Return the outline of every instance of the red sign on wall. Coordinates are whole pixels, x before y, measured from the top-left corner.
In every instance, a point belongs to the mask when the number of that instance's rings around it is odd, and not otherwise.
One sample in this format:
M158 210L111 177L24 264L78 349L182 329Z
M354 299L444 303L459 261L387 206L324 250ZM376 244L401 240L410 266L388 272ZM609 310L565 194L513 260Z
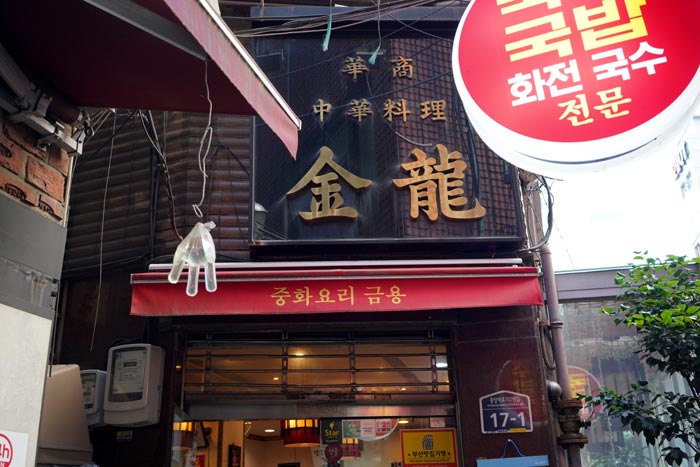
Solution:
M368 269L332 269L238 270L217 270L218 287L216 293L201 293L191 298L185 294L186 278L176 285L167 281L167 272L132 274L132 315L149 316L261 314L352 312L373 312L513 306L542 304L538 269L533 267L455 267L372 268Z
M696 0L474 0L464 14L456 35L453 53L453 70L457 86L468 114L481 137L500 155L514 164L537 173L560 175L587 167L600 168L621 157L662 148L666 142L675 141L688 123L700 95L700 3Z

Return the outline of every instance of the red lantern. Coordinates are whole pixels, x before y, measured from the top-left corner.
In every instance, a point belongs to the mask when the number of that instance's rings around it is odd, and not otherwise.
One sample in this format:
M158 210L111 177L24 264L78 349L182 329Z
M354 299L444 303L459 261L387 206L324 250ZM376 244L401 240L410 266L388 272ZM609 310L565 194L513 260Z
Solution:
M311 447L320 445L320 431L318 419L290 419L281 421L281 431L284 441L284 447Z

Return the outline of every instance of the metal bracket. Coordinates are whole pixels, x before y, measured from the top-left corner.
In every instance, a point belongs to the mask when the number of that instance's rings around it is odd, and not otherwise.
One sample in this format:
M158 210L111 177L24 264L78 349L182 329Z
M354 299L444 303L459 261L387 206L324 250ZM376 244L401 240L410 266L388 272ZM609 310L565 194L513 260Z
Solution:
M14 122L23 124L38 132L40 136L37 143L38 148L43 151L49 144L56 144L65 150L71 155L81 154L84 137L84 133L75 131L69 134L61 123L54 123L46 119L47 111L52 99L45 93L31 82L4 47L0 43L0 78L6 82L11 91L9 95L3 92L0 96L0 106L10 114L10 119ZM81 136L73 138L76 133Z

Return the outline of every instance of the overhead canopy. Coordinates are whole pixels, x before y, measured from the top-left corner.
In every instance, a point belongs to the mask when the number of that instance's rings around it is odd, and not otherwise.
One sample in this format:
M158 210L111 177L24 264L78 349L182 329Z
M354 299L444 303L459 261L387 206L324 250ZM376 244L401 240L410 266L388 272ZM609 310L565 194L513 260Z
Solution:
M209 112L205 83L205 58L207 62L207 79L214 113L259 115L282 140L292 155L296 155L300 121L224 22L205 0L24 0L20 1L2 0L0 4L0 42L30 80L58 102L63 98L70 104L81 107L130 108L200 112Z
M415 267L379 264L373 267L327 267L310 267L300 263L275 267L274 263L242 263L231 269L217 271L218 290L212 293L206 292L203 286L195 297L188 297L185 292L187 277L174 285L167 281L167 271L132 274L132 315L154 316L219 315L394 311L541 305L542 301L538 268L517 266L470 266L447 264L420 265Z

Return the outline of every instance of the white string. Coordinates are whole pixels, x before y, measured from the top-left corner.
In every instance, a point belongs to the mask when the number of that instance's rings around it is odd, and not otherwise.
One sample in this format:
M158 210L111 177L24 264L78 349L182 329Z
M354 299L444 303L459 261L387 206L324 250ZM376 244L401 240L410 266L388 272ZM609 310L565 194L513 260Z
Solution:
M381 19L381 10L380 8L381 0L377 0L377 27L379 42L377 47L373 53L368 60L370 64L374 65L381 47L382 38L381 35L381 25L380 27Z
M203 178L201 198L199 203L192 205L195 215L199 218L203 218L201 207L205 200L206 182L207 178L206 169L206 161L211 145L213 130L211 126L212 112L213 105L210 97L210 93L208 83L208 60L205 60L205 79L206 97L209 104L208 123L200 142L198 154L198 165ZM202 150L204 146L204 142L208 137L206 149L203 156L202 154Z
M96 302L96 308L91 339L90 352L93 352L96 332L96 328L100 309L100 303L103 272L103 248L104 228L106 209L106 202L110 177L116 127L117 113L114 113L113 127L108 164L103 197L102 212L100 232L99 255L98 290Z

